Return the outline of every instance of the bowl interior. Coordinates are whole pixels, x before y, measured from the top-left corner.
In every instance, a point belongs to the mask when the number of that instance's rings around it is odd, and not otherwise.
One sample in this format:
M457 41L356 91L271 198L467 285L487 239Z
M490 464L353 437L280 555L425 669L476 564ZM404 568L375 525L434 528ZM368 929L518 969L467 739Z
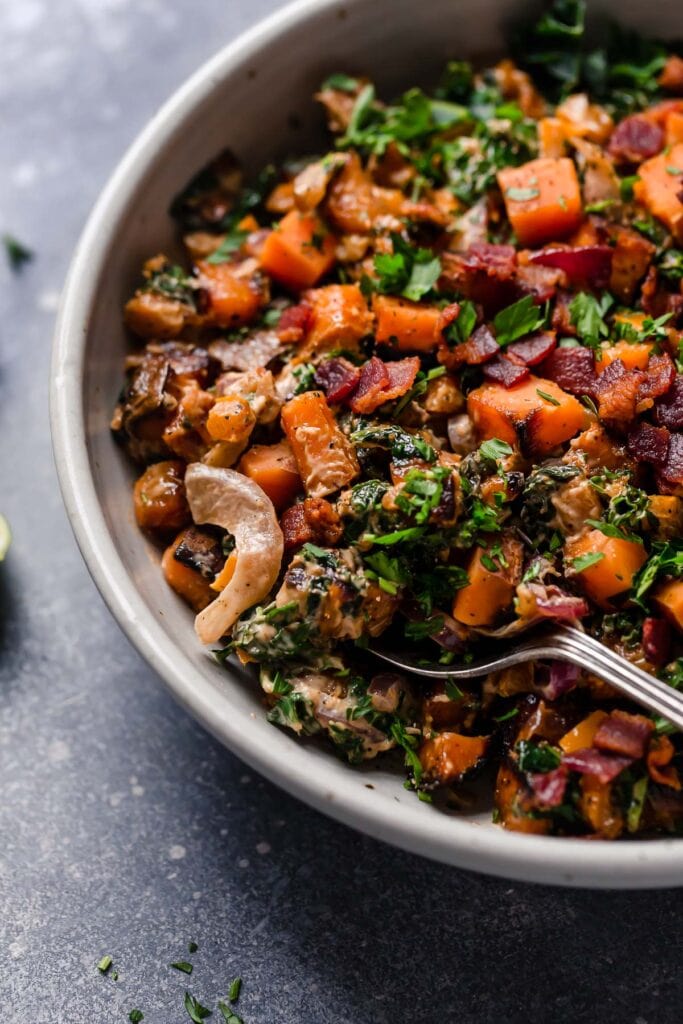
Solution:
M250 171L286 154L319 151L325 144L322 117L311 97L320 81L332 71L369 72L386 97L435 77L448 57L478 57L504 51L504 26L528 5L487 0L435 0L417 5L410 0L351 0L347 3L303 1L283 10L202 68L160 112L130 151L104 193L81 240L64 297L55 350L53 405L56 455L67 506L80 543L98 585L128 635L169 684L180 701L243 758L294 793L343 820L410 849L451 862L514 877L574 884L637 885L671 884L677 877L683 842L665 840L608 847L596 842L579 848L575 842L505 834L482 812L446 817L402 789L402 776L380 767L355 772L317 746L304 746L266 722L257 685L247 673L221 669L195 639L190 610L162 583L157 553L134 526L131 497L132 467L112 439L107 425L122 381L122 362L131 345L122 326L121 309L136 283L142 261L152 254L175 250L174 226L168 215L169 202L195 172L227 144ZM647 9L635 1L594 5L652 33L683 25L680 9L668 1Z

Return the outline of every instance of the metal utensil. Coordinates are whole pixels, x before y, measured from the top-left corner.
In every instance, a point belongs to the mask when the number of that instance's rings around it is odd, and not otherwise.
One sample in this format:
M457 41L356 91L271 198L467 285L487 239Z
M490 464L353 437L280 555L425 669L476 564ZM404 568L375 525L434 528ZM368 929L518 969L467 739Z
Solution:
M513 647L466 665L425 665L399 654L389 653L376 643L371 643L368 649L378 657L396 667L418 675L431 678L470 679L531 660L552 659L564 661L589 669L628 697L648 710L665 718L683 731L683 694L640 669L592 637L574 627L556 626Z

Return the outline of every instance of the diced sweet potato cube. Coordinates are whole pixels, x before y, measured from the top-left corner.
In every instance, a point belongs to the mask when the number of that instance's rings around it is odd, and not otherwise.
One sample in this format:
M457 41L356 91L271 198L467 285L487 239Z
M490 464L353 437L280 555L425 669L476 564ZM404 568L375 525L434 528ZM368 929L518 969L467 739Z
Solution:
M650 356L653 350L653 345L646 343L633 343L623 340L600 350L600 356L595 365L597 373L601 374L614 360L619 359L627 370L646 370Z
M425 741L420 748L419 756L426 779L444 785L459 780L476 766L483 758L487 749L489 738L484 736L469 736L453 732L443 732Z
M639 165L639 179L634 186L634 196L647 207L652 215L663 222L678 242L683 242L683 202L680 197L683 187L683 143L679 143Z
M497 438L512 444L519 444L525 454L542 454L550 451L579 432L586 424L586 410L574 396L568 394L552 381L532 376L513 388L506 388L499 384L487 383L472 391L467 398L468 411L481 439Z
M683 580L672 580L660 584L652 593L652 602L671 624L675 626L679 631L683 632Z
M266 272L286 287L297 290L311 287L332 268L335 260L335 241L318 217L293 210L285 216L268 236L260 253L261 266Z
M323 497L334 492L347 485L359 472L359 466L353 446L338 426L323 393L310 391L296 396L286 403L282 410L282 425L290 445L307 492L312 497Z
M311 309L310 327L306 337L306 351L310 353L337 348L357 350L358 342L372 330L372 317L360 288L355 284L338 285L334 284L310 291L305 294L304 299Z
M519 240L522 245L537 245L564 238L577 229L582 217L582 206L579 182L574 163L567 157L554 158L543 157L518 167L506 167L497 174L498 182L503 195L508 218Z
M565 563L577 570L576 580L588 597L604 608L611 608L610 599L629 590L633 584L634 576L647 559L647 553L643 544L633 541L608 536L596 528L586 532L577 537L569 538L565 546ZM576 559L584 558L599 554L600 558L582 569L574 564Z
M376 333L376 341L394 346L402 351L429 352L437 346L440 311L438 307L423 305L400 298L379 295L374 298L373 307L377 318Z

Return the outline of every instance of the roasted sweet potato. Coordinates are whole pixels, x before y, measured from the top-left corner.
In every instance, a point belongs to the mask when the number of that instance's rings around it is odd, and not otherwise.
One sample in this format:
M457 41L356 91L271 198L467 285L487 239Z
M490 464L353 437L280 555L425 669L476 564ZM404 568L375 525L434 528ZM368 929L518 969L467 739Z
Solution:
M271 500L278 511L288 506L303 489L303 485L292 450L288 442L284 440L276 444L267 446L254 445L242 458L237 466L238 470L256 482Z
M634 576L647 559L647 553L643 544L615 537L609 537L597 529L591 529L577 537L569 538L565 545L565 563L574 568L577 573L576 580L588 596L600 606L607 609L611 608L611 598L627 591L631 588ZM581 569L582 562L576 563L576 559L584 559L594 555L600 557L586 567Z
M195 535L200 532L192 528L181 532L165 550L162 559L162 569L167 583L197 612L206 607L216 597L211 587L212 575L209 571L201 572L204 552L198 553L197 558L193 560L191 553L195 544ZM215 562L212 554L205 561L207 567ZM185 557L184 550L189 548L190 557ZM220 572L219 564L216 560L215 569Z
M262 300L261 293L256 283L249 279L238 275L233 265L229 263L212 264L207 262L199 262L198 267L200 281L208 296L209 306L206 319L217 327L232 328L248 323L256 316Z
M647 207L652 215L664 223L678 242L683 242L683 203L680 198L680 194L683 189L683 143L679 143L641 164L638 173L639 179L634 186L634 196ZM675 170L681 170L681 175L676 174Z
M586 410L576 398L568 394L552 381L530 376L527 380L512 388L506 388L499 384L487 383L469 393L467 400L468 412L481 439L498 438L512 444L518 444L525 454L544 454L571 438L585 426L587 421Z
M480 764L486 754L489 738L485 736L469 736L453 732L443 732L423 742L419 752L425 782L434 782L444 785L458 781Z
M292 209L268 236L261 250L260 261L263 270L287 288L298 291L311 287L332 268L335 258L335 241L320 219L311 214L302 214Z
M582 205L579 183L574 163L569 158L561 157L557 159L543 157L518 167L505 168L498 173L498 183L503 195L508 218L521 244L532 246L565 238L578 227L582 214Z
M648 362L654 345L646 343L633 343L623 340L600 350L600 358L596 360L596 372L601 375L614 360L619 359L627 370L637 369L642 370L647 369Z
M592 712L574 727L562 736L558 744L565 753L570 753L592 747L594 738L601 724L607 717L607 711L597 710Z
M306 392L291 399L282 409L282 424L308 495L312 497L323 497L336 491L345 486L359 474L359 466L353 447L338 426L322 392Z
M683 632L683 580L671 580L661 584L652 592L652 601L655 606L670 623L676 627L679 631Z
M476 548L467 569L469 584L457 591L453 604L452 614L457 621L469 626L489 626L505 611L511 607L515 588L519 580L522 555L522 547L519 541L507 539L503 549L506 564L502 564L500 559L492 561L489 553L483 547Z
M439 308L409 301L405 299L382 295L377 295L374 300L373 307L377 321L375 334L377 342L390 345L402 351L416 352L429 352L435 348L439 339L438 330L440 315Z
M345 285L330 285L307 292L303 297L311 310L310 321L305 340L305 352L300 358L307 358L311 354L335 348L342 348L346 350L357 350L359 341L372 331L372 317L360 288L355 283Z
M152 464L147 468L137 480L134 487L134 505L136 520L140 528L158 531L177 531L191 520L190 513L186 498L183 480L185 465L182 461L168 460Z

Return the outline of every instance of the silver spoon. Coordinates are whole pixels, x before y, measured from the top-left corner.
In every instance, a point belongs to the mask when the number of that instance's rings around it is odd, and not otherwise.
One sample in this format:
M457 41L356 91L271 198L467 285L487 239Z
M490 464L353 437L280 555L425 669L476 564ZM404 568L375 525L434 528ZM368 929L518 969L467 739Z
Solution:
M542 659L552 659L565 661L590 670L635 702L673 723L678 729L683 730L683 694L640 669L592 637L574 627L558 626L501 653L463 666L424 665L403 656L387 652L372 642L368 648L376 656L398 668L428 678L471 679L527 661Z

